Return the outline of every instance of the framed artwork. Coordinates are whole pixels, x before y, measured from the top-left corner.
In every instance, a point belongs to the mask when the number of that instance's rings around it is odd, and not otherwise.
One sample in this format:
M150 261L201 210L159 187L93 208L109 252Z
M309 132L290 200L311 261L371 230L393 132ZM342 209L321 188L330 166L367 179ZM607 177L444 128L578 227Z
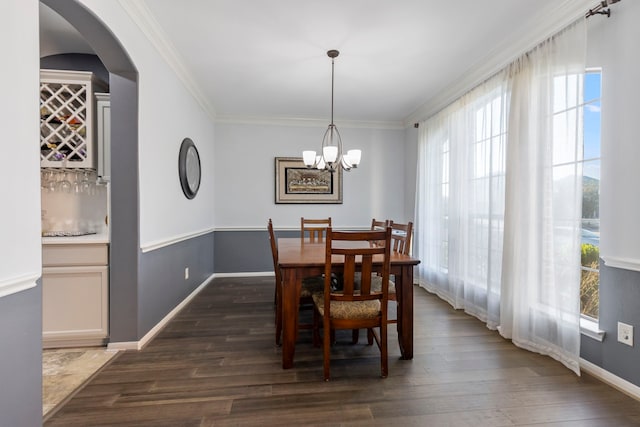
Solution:
M342 169L340 168L334 172L305 167L302 158L282 157L275 157L275 203L280 204L342 204Z

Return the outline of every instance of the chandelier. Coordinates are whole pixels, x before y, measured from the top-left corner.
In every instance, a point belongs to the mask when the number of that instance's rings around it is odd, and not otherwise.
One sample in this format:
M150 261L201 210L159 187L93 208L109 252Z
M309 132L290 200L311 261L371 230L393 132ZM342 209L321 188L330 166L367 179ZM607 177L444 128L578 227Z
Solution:
M321 152L318 156L314 150L307 150L303 151L303 160L305 165L309 168L315 168L334 172L340 167L346 171L350 171L353 168L357 168L361 158L361 150L357 149L352 149L344 154L341 137L339 132L333 121L334 104L333 100L334 96L334 60L339 54L339 50L330 50L326 53L331 59L332 69L331 92L331 121L324 135L321 148Z

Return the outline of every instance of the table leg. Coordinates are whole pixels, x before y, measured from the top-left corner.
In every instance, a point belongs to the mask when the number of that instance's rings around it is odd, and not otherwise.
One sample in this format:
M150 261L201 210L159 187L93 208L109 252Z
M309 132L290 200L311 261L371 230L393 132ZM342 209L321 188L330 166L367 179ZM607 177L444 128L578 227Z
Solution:
M282 308L283 335L282 340L282 365L283 369L288 369L293 367L296 340L298 333L298 326L299 304L301 284L301 278L296 273L296 269L283 269Z
M402 266L400 275L396 276L396 290L398 302L397 327L399 344L402 356L401 358L405 360L411 360L413 357L413 275L413 265Z

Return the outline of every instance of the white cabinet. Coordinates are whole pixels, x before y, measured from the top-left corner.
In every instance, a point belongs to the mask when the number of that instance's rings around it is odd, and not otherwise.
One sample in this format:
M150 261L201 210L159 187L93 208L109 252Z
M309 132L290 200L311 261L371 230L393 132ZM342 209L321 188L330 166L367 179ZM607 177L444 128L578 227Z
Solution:
M110 181L111 162L110 145L110 131L111 127L110 108L110 93L96 93L96 133L97 139L98 161L97 172L99 177L106 181Z
M42 167L85 168L95 169L97 164L96 153L96 144L94 134L94 122L95 118L93 93L100 84L91 72L75 71L40 70L40 158Z
M79 346L102 345L106 343L108 336L109 310L108 261L108 244L61 244L59 245L43 245L43 274L42 278L43 298L43 348Z

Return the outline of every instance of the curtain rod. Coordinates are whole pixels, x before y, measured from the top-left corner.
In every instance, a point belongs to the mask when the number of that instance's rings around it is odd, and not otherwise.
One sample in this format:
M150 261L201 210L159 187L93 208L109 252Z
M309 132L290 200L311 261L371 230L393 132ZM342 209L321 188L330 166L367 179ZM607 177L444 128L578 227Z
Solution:
M607 17L610 17L611 12L608 6L616 3L622 0L603 0L593 8L588 10L585 15L585 18L589 18L591 16L598 14L607 15Z

